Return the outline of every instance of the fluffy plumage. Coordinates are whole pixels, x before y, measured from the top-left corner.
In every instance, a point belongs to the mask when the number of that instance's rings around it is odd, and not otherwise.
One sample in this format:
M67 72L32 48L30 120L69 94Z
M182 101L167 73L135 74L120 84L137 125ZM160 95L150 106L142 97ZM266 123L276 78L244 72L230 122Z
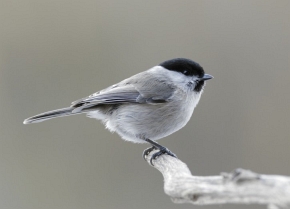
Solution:
M138 143L144 143L146 139L157 140L167 136L182 128L189 120L194 110L200 99L204 86L204 81L213 77L205 74L203 68L198 64L191 60L179 58L164 62L146 71L142 72L89 96L76 101L69 107L40 114L29 118L24 121L24 124L35 123L58 117L73 115L82 113L86 113L88 117L101 120L110 131L118 133L125 140Z

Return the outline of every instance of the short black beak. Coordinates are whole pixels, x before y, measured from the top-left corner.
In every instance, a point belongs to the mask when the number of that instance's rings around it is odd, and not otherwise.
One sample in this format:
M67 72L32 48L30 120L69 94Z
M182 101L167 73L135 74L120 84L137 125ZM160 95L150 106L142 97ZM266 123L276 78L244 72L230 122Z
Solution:
M204 74L204 76L198 80L205 81L203 80L208 80L213 78L214 77L208 74Z

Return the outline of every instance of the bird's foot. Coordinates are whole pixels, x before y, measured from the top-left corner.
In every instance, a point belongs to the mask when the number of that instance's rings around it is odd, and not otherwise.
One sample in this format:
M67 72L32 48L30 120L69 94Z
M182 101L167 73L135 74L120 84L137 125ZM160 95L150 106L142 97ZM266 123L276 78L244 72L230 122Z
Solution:
M158 157L164 154L170 155L171 156L177 158L176 154L175 154L165 147L163 147L159 149L159 151L153 154L150 160L150 164L153 166L154 166L153 164L153 160L157 159Z
M157 159L160 156L164 154L170 155L171 156L177 158L177 156L172 152L168 149L157 143L156 142L149 139L145 139L145 141L146 141L152 145L152 147L146 149L146 151L145 149L143 153L143 157L146 161L146 158L149 154L151 152L154 150L159 150L159 151L153 154L150 160L150 164L153 166L154 166L153 164L153 160Z

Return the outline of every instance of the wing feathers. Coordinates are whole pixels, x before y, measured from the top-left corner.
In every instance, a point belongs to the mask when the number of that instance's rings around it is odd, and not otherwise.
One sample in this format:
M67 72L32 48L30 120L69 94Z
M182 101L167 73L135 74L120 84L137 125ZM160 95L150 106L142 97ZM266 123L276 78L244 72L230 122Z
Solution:
M73 113L77 113L85 109L104 104L109 104L132 103L143 103L150 104L163 103L168 102L171 97L174 93L174 88L164 82L159 81L155 79L155 82L143 83L144 82L129 83L121 82L99 92L93 94L85 98L76 101L72 103L71 107L74 108ZM135 80L140 81L140 78Z

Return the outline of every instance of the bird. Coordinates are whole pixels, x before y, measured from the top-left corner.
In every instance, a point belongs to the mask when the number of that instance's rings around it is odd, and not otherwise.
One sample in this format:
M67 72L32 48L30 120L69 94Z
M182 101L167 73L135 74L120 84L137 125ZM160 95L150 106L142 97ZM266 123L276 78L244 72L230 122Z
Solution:
M101 121L109 131L117 133L124 140L136 143L148 143L152 146L143 152L144 160L152 150L159 150L153 154L150 160L151 165L153 165L153 160L164 154L177 158L177 156L167 148L155 142L181 129L187 124L191 117L193 112L199 101L205 86L205 81L214 77L205 73L203 68L196 62L190 59L184 58L173 58L165 61L147 70L132 76L122 81L81 99L72 102L70 106L65 108L45 112L25 119L23 123L28 124L42 122L50 119L67 116L75 115L83 113L90 117Z

